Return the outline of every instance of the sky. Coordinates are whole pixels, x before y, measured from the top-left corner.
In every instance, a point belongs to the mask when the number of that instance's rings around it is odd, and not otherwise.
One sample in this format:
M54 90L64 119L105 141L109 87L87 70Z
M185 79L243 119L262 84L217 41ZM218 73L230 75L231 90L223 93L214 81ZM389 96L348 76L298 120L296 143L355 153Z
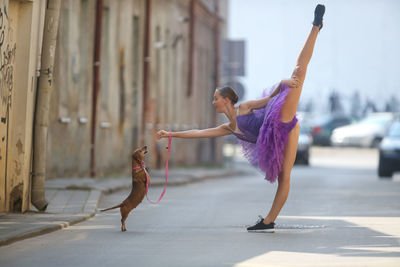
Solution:
M369 99L375 101L379 109L383 109L386 102L394 96L400 100L400 0L327 0L323 1L301 0L229 0L228 21L228 39L246 40L246 76L240 78L246 89L245 100L257 98L263 89L272 85L282 79L289 78L292 72L298 55L311 29L315 5L322 2L326 7L323 30L319 34L312 58L307 71L300 104L304 104L312 99L317 110L322 111L328 110L328 96L333 90L341 94L344 107L349 107L351 98L355 91L359 91L362 101Z

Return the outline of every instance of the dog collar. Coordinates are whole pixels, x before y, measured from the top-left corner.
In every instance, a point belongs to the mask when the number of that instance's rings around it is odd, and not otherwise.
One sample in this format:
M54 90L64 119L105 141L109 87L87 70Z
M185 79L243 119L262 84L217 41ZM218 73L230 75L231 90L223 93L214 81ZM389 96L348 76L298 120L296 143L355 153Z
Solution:
M133 170L142 169L140 168L144 169L145 167L145 163L146 162L142 161L142 165L138 166L137 166L131 169Z

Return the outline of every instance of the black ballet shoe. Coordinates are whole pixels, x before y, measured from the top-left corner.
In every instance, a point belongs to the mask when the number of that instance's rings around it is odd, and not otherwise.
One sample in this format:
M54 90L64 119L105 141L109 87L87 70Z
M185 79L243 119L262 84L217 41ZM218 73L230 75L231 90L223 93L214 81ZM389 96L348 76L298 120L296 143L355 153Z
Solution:
M313 25L315 26L319 26L321 30L323 26L323 16L325 12L325 6L320 4L318 4L315 9L314 14L314 18Z

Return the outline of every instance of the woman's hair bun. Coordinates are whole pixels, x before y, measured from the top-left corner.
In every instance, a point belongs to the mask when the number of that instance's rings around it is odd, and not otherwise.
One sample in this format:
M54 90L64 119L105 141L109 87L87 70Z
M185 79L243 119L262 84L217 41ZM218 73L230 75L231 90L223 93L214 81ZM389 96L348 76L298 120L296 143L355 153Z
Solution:
M234 106L238 101L238 96L234 89L228 86L224 86L216 89L220 94L222 97L230 99L231 102Z

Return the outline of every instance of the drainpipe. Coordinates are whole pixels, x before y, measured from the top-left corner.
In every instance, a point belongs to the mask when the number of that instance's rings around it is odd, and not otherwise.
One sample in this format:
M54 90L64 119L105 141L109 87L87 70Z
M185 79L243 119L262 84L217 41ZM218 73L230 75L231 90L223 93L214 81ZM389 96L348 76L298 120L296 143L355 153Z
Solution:
M214 66L215 70L214 81L214 88L217 88L219 85L219 71L220 51L220 31L219 10L219 3L217 0L215 3L214 24L215 22L214 29L214 45L215 49ZM216 116L213 116L213 125L216 126Z
M189 60L188 81L187 96L190 97L192 93L193 81L194 58L194 36L195 16L195 8L196 0L192 0L190 1L189 12Z
M48 0L46 7L41 58L41 67L37 92L36 102L34 133L32 183L32 187L31 191L32 197L31 203L40 211L45 211L49 202L45 198L46 159L47 138L49 119L49 110L52 87L53 87L53 70L59 20L61 0Z
M140 137L142 146L145 140L144 140L146 125L146 112L148 108L147 103L149 79L150 54L150 34L151 12L151 0L147 0L145 7L145 22L144 45L144 52L143 75L143 97L142 101L143 109L142 121L141 138Z
M98 95L100 84L100 69L101 47L101 42L102 22L103 0L97 0L96 6L95 39L94 48L93 81L92 118L91 116L91 135L90 158L90 173L91 177L95 177L96 174L95 169L95 141L96 133L97 111L97 105Z
M215 73L214 74L214 86L213 90L219 86L219 72L220 50L220 33L219 8L219 4L218 0L216 2L215 0L214 27L214 47L215 51L214 64ZM213 162L216 162L216 155L217 151L216 146L216 139L212 137L211 142L211 158ZM213 127L216 127L217 123L217 117L215 112L212 117L212 123Z

